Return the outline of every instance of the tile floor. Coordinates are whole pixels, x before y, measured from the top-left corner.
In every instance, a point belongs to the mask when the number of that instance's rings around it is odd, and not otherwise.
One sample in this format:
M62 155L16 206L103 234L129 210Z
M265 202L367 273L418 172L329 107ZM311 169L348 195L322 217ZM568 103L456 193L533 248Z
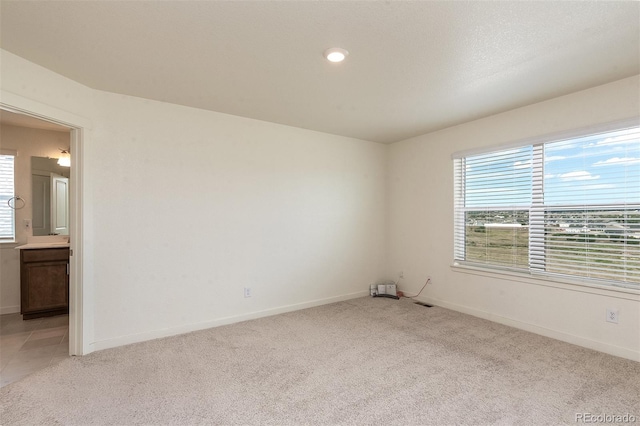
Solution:
M23 321L20 313L0 315L0 387L5 386L41 369L61 361L69 356L68 315L64 315Z

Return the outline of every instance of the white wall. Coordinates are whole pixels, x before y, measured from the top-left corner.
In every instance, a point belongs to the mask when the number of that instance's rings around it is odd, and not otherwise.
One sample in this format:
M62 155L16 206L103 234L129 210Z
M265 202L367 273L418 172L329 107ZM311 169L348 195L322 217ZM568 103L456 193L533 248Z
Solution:
M369 283L383 273L385 182L386 146L216 113L103 93L97 104L92 155L86 167L94 179L94 217L96 305L95 335L97 342L122 341L122 336L185 327L191 324L213 325L225 318L242 317L248 314L349 296L364 295ZM252 298L244 298L243 287L252 288Z
M31 157L34 156L55 158L59 156L59 148L69 148L69 133L38 129L32 129L8 125L0 125L0 148L17 151L14 165L15 169L15 194L21 196L25 201L24 207L15 211L16 231L16 244L0 244L0 262L2 267L0 271L0 314L20 312L19 251L14 249L17 245L26 243L27 237L32 235L32 229L24 227L23 220L32 218L31 175Z
M81 116L91 122L82 151L83 183L83 274L86 315L85 334L88 351L367 294L369 283L383 274L385 237L385 179L387 146L222 114L91 90L3 50L2 55L2 90L42 103L46 107ZM242 297L245 285L253 290L252 298Z
M640 296L633 294L532 280L511 278L496 274L469 273L451 267L453 256L453 175L451 154L457 151L490 146L627 118L639 115L640 78L636 76L612 83L400 142L392 145L389 152L389 276L397 277L398 271L403 271L405 278L400 287L411 291L418 291L429 275L433 282L423 291L423 300L581 345L632 359L640 360ZM605 322L606 307L620 309L620 321L617 325Z

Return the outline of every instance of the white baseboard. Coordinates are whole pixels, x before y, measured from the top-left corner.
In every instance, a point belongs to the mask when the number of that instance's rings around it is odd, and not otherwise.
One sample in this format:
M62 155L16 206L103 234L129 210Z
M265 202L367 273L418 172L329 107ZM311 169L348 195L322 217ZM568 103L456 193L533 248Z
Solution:
M310 301L291 305L287 305L269 309L247 313L235 316L225 317L209 321L156 330L128 335L118 337L94 342L90 346L91 352L160 338L172 336L215 327L284 313L352 299L362 297L368 296L370 291L366 290L338 296Z
M433 298L421 298L416 300L437 306L453 310L491 321L562 341L627 359L640 362L640 352L602 342L596 341L557 330L550 329L533 324L501 316L492 313L461 305L456 304Z
M16 313L19 313L20 311L20 305L17 305L13 306L8 306L0 307L0 315Z

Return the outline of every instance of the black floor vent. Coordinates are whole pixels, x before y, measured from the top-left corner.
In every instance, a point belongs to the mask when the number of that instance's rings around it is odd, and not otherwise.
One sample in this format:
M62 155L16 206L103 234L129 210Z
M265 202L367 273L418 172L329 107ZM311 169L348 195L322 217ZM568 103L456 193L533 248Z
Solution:
M428 304L421 302L414 302L415 304L423 306L429 308L433 307L433 305Z

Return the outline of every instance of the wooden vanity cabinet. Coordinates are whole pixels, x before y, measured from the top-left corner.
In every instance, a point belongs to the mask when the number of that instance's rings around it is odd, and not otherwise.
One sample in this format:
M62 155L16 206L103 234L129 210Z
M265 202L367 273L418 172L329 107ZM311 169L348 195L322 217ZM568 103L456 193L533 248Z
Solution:
M68 313L69 302L69 277L68 273L69 255L69 248L47 248L43 249L28 249L20 250L21 266L20 270L21 292L21 313L25 320Z

